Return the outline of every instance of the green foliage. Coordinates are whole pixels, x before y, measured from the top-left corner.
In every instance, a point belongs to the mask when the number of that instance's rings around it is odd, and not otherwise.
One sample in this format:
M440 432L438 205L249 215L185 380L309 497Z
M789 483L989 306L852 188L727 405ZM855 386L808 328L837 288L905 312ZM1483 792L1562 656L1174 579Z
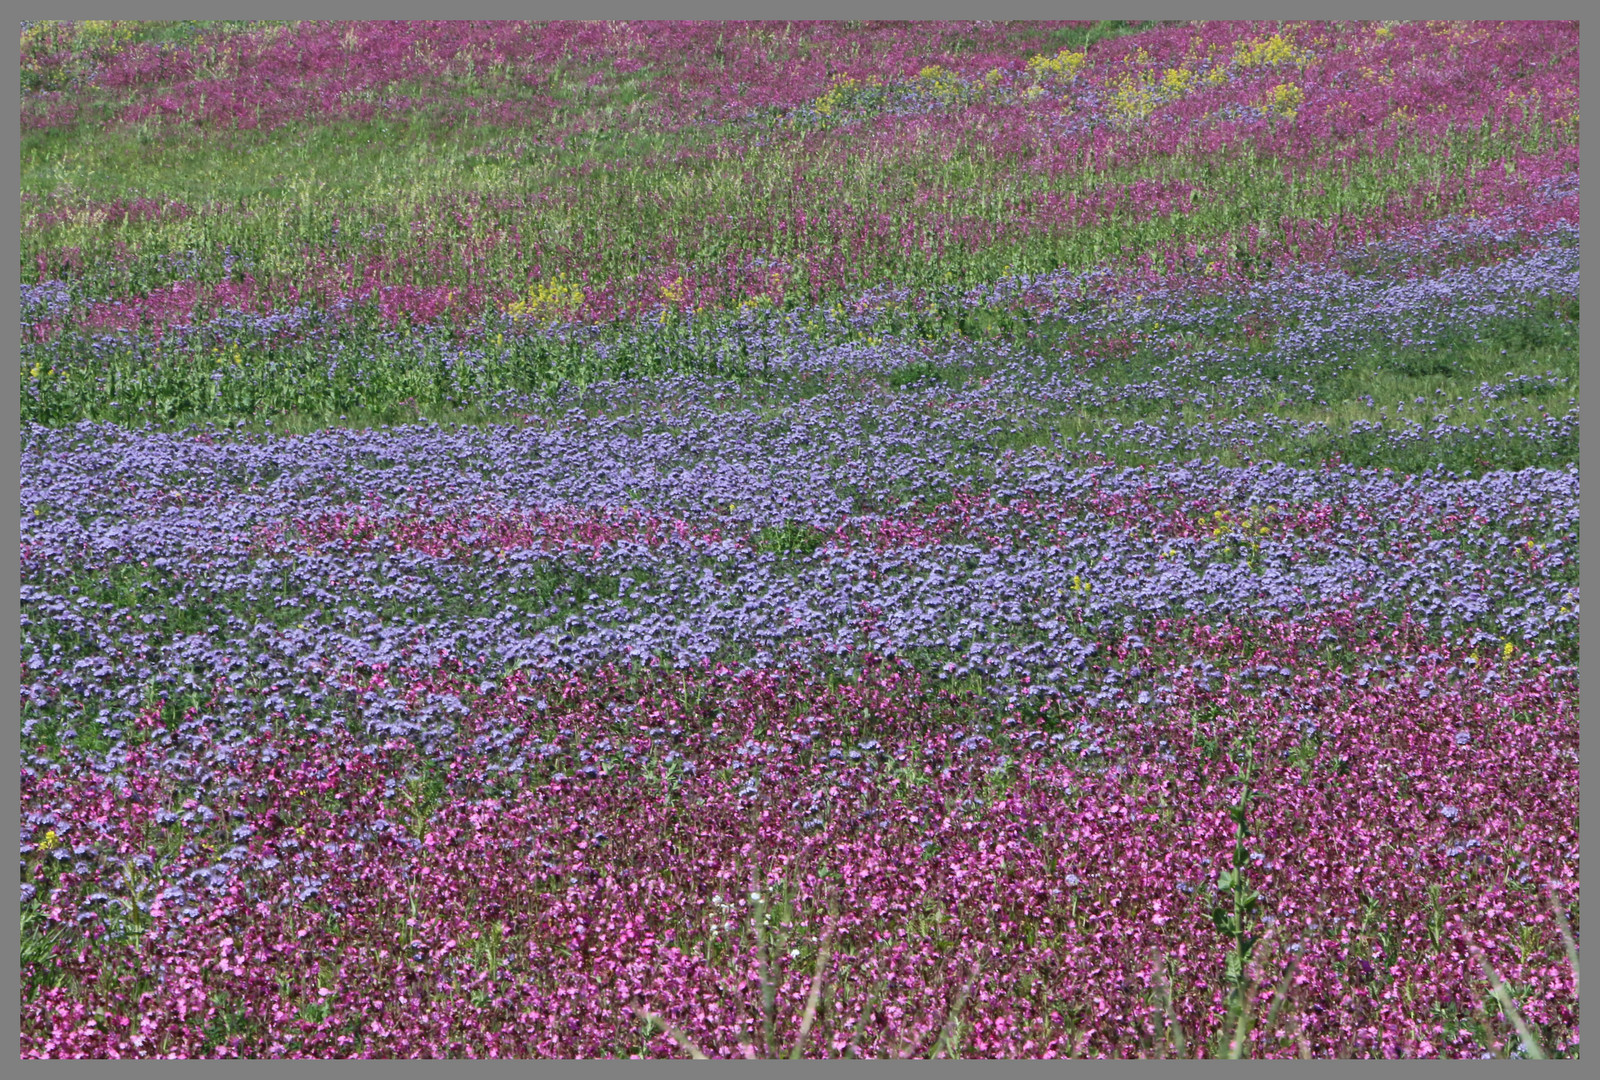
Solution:
M754 537L754 545L759 551L779 553L786 556L801 556L808 555L827 542L830 536L826 531L797 522L787 521L781 525L763 527Z
M1433 345L1401 348L1380 341L1335 363L1278 358L1234 348L1229 327L1210 335L1190 334L1187 348L1199 350L1214 342L1233 355L1186 374L1174 371L1165 349L1140 348L1124 361L1067 362L1114 396L1105 402L1025 403L1031 418L996 435L998 451L1048 444L1089 447L1131 464L1216 455L1231 463L1253 460L1336 462L1419 471L1433 465L1472 475L1493 468L1560 465L1577 459L1576 435L1530 441L1516 429L1576 407L1579 381L1577 303L1553 299L1528 314L1461 326ZM135 338L95 347L70 339L45 354L31 344L22 349L21 412L24 422L62 425L88 419L181 429L196 423L244 423L254 429L294 434L336 424L356 427L427 420L443 423L521 422L550 391L600 380L689 371L742 379L752 401L795 400L839 390L826 381L771 372L760 360L759 329L734 329L726 318L711 316L675 325L640 327L622 322L563 340L538 334L471 335L399 335L359 326L343 331L332 345L323 337L287 342L248 329L174 350ZM1253 403L1280 420L1311 426L1241 451L1163 449L1119 435L1119 429L1138 420L1159 424L1181 445L1186 430L1234 413L1173 402L1171 395L1208 392L1221 377L1309 382L1309 391ZM990 312L990 338L966 348L963 359L931 357L894 367L881 378L889 386L911 392L969 387L997 369L989 350L1007 347L1055 368L1097 344L1062 324ZM861 336L855 329L839 325L825 337L843 343ZM1114 391L1158 382L1169 396ZM451 353L470 348L484 358L471 364L455 362ZM1448 433L1432 434L1440 416ZM923 329L909 319L904 334Z
M1101 20L1088 27L1063 27L1052 32L1048 38L1048 47L1053 50L1068 49L1076 51L1088 48L1101 41L1110 40L1137 32L1151 24L1147 21Z
M219 42L229 36L267 27L291 25L282 21L206 20L131 21L127 20L91 20L79 21L43 20L24 24L21 36L20 88L23 95L77 90L108 59L120 52L142 45L166 46L191 45L201 41Z

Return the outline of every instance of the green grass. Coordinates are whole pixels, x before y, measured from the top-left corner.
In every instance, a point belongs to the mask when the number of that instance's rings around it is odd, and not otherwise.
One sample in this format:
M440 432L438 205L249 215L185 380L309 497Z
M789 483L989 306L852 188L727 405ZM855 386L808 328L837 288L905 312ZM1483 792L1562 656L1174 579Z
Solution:
M880 284L971 287L1013 273L1087 268L1131 253L1191 242L1228 252L1249 227L1269 243L1282 237L1282 221L1312 219L1336 228L1384 215L1394 200L1419 187L1429 189L1523 150L1523 132L1457 131L1442 141L1413 139L1394 154L1299 170L1294 182L1280 182L1284 164L1244 146L1222 156L1185 152L1102 169L1040 174L1023 155L997 152L981 131L894 143L867 154L861 135L845 131L814 136L777 128L738 153L717 142L724 130L636 133L555 144L513 140L506 131L459 125L442 131L421 115L405 122L295 124L270 132L156 134L155 128L79 127L24 135L22 280L53 276L64 252L73 252L82 296L136 295L186 279L218 281L225 247L266 287L304 284L309 252L337 264L380 265L380 281L516 294L536 264L542 277L609 282L624 296L649 296L656 268L718 279L727 263L757 253L782 265L788 295L831 302ZM1019 226L1018 204L1046 193L1081 196L1146 179L1195 184L1200 195L1180 213L1146 220L1127 210L1110 212L1094 225ZM184 202L197 212L185 219L97 224L95 203L133 196ZM952 218L990 230L989 238L952 242ZM872 232L880 217L914 241L910 252ZM805 227L776 227L803 204L814 211ZM813 201L825 189L829 205L852 210L834 222ZM439 254L468 247L480 252L470 261ZM838 263L814 274L807 267L817 255ZM46 213L68 217L49 226L30 225Z
M1306 437L1286 437L1264 448L1215 450L1225 459L1337 460L1406 469L1440 465L1462 471L1576 461L1576 445L1535 443L1514 436L1515 423L1565 414L1577 406L1578 302L1559 298L1542 302L1525 314L1446 329L1433 346L1399 349L1378 337L1334 362L1321 356L1263 353L1226 324L1212 335L1190 331L1184 351L1140 344L1124 360L1081 358L1095 343L1068 327L1032 320L1021 313L992 312L988 336L948 355L905 364L876 379L857 379L855 392L871 392L873 381L896 393L972 392L1002 368L997 351L1003 345L1058 374L1077 375L1114 399L1054 403L1025 398L1021 425L995 434L1000 450L1083 440L1132 463L1194 456L1138 443L1118 446L1117 425L1154 422L1178 437L1200 423L1221 423L1239 416L1321 426ZM447 365L441 337L388 338L356 326L331 345L325 336L294 345L239 332L233 341L197 342L176 352L137 342L92 350L80 338L23 350L23 420L57 425L87 419L151 424L174 431L199 423L244 424L248 430L298 435L327 426L361 427L421 421L456 424L544 422L545 400L569 408L573 389L593 380L690 370L733 379L743 387L721 407L760 407L769 418L786 403L841 389L838 383L776 375L719 318L693 325L638 329L621 323L592 340L609 340L609 360L575 343L503 336L482 366ZM1365 426L1400 432L1416 422L1431 430L1436 419L1477 429L1440 448L1430 440L1396 448ZM1311 385L1283 395L1223 401L1216 382L1226 376ZM640 403L584 398L592 416L634 413ZM1222 346L1225 358L1186 365L1183 355ZM863 335L846 327L832 327L820 339L847 341ZM1159 384L1168 397L1135 390L1116 400L1123 388ZM1184 404L1183 396L1204 393L1211 405ZM1484 387L1502 387L1497 401L1485 396ZM1484 426L1491 414L1501 435Z
M80 22L54 20L34 24L35 39L24 38L19 87L23 95L73 90L84 93L84 80L115 54L140 46L188 47L201 50L216 48L234 36L293 25L287 21L203 20L176 20L118 21L114 26L103 20ZM63 52L71 53L64 64L39 63L39 59Z
M1048 48L1055 51L1065 50L1082 51L1100 42L1136 33L1152 24L1147 21L1099 20L1089 27L1064 27L1051 32L1047 40Z

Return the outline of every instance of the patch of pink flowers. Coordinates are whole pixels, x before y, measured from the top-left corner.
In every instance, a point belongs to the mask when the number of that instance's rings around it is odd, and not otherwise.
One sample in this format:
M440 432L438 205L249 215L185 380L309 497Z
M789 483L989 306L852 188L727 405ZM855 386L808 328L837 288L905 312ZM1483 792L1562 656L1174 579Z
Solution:
M1274 1026L1250 1033L1253 1056L1477 1057L1517 1038L1482 1010L1490 990L1474 950L1483 950L1548 1048L1577 1046L1577 988L1551 914L1551 890L1577 918L1577 684L1520 659L1479 661L1400 631L1367 634L1357 615L1325 625L1265 625L1209 634L1175 625L1193 656L1230 665L1207 690L1179 664L1159 705L988 713L890 663L866 662L859 680L835 685L797 671L604 671L591 676L491 679L462 665L326 673L352 723L322 724L279 714L255 734L213 728L202 705L178 728L153 705L140 742L109 772L59 765L24 770L24 880L41 891L56 940L50 957L23 965L22 1056L673 1057L680 1045L638 1019L643 1007L714 1057L737 1057L770 1040L787 1048L800 1032L811 986L822 988L800 1052L807 1057L948 1052L980 1057L1165 1056L1179 1024L1190 1055L1221 1054L1228 1038L1227 940L1213 925L1218 870L1232 854L1238 773L1253 768L1246 874L1260 896L1256 949L1241 977L1258 1018L1281 996ZM358 735L363 702L461 701L457 736L433 752ZM1387 676L1357 677L1328 664L1326 649L1393 664ZM268 692L218 685L214 696Z
M755 303L832 302L882 284L886 252L901 269L922 258L958 263L1114 225L1123 230L1193 217L1194 225L1097 253L1123 284L1190 277L1202 288L1251 277L1251 267L1323 264L1454 215L1493 218L1524 233L1578 219L1576 109L1578 42L1576 23L1286 24L1219 22L1158 28L1096 45L1082 70L1031 98L1027 61L1043 43L1015 28L963 24L483 23L308 23L173 51L141 46L116 54L100 81L130 96L120 120L167 117L171 125L221 129L394 116L436 105L453 116L536 127L545 144L599 129L671 134L690 124L748 120L745 134L678 146L670 158L629 167L693 167L748 154L751 135L791 147L797 163L786 197L767 206L673 207L645 238L632 220L603 214L556 243L532 219L554 208L576 217L591 199L587 160L561 182L531 195L441 193L409 228L362 241L307 235L291 272L192 282L90 301L80 317L91 330L194 321L215 310L284 311L301 304L370 308L382 323L475 323L519 300L531 281L568 280L584 299L563 315L591 322L627 315ZM910 85L928 65L981 84L995 70L1005 92L913 114L868 115L828 131L767 130L845 77ZM1199 181L1193 163L1249 153L1320 208L1222 230L1204 223L1204 210L1251 194ZM579 111L561 127L544 91L509 102L459 88L477 77L540 88L571 66L601 65L600 80L643 80L640 112ZM929 146L949 148L945 157L1007 162L994 190L1030 175L1038 192L986 207L929 168ZM902 208L838 198L838 180L864 159L905 162L913 183ZM1327 207L1372 162L1394 163L1384 199ZM651 257L650 270L622 276L598 254L628 247ZM81 219L81 209L50 206L29 217L30 231ZM1294 59L1242 62L1250 48L1281 39ZM1271 111L1272 94L1287 85L1303 97L1290 118ZM30 269L47 281L70 252L39 252ZM428 86L423 100L384 94L407 80ZM1116 100L1153 94L1132 119L1120 117ZM1191 80L1180 94L1153 91L1174 70ZM1071 192L1051 189L1074 175L1087 181Z

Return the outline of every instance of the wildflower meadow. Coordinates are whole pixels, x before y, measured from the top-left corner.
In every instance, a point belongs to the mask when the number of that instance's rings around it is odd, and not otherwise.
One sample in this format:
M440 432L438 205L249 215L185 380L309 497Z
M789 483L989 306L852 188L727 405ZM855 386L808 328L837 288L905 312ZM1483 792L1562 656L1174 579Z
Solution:
M1578 24L1558 22L1340 23L34 22L21 24L21 1056L32 1057L1252 1057L1575 1057L1579 1055Z

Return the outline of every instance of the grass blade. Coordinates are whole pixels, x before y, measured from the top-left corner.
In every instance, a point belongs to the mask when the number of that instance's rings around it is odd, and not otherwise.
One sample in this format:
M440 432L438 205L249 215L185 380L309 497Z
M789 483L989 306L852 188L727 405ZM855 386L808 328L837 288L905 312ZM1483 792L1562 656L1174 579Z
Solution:
M929 1052L929 1058L937 1057L940 1052L948 1048L961 1012L974 985L981 972L980 964L974 963L971 973L958 991L947 1014L938 1036Z
M766 1058L777 1058L776 1041L777 984L770 953L770 945L766 922L767 905L757 872L752 870L750 880L750 915L760 982L762 1017L762 1037Z
M1282 1008L1286 1001L1292 980L1297 970L1299 956L1291 954L1286 970L1275 992L1273 1001L1263 1026L1264 1031L1271 1031Z
M880 983L871 996L859 1015L850 1040L844 1051L844 1057L857 1057L857 1050L867 1019L876 1009L882 998L882 994L886 984Z
M1298 1049L1299 1059L1304 1060L1311 1060L1313 1056L1310 1042L1305 1033L1303 1025L1298 1016L1292 1017L1294 1028L1294 1034Z
M709 1060L708 1056L684 1033L674 1025L663 1018L646 1010L636 999L634 1005L634 1012L649 1025L664 1032L674 1039L691 1058L697 1060Z
M1241 995L1238 1018L1233 1036L1229 1044L1225 1057L1229 1060L1242 1060L1246 1051L1249 1030L1253 1019L1250 999L1251 995Z
M1566 914L1552 883L1550 889L1550 898L1552 909L1572 970L1574 983L1573 990L1575 1000L1579 997L1579 958L1578 947L1572 934Z
M798 1033L789 1055L790 1060L799 1060L804 1046L817 1016L824 976L831 957L832 938L837 924L836 916L830 905L830 914L821 939L815 969Z
M1165 1038L1171 1041L1175 1036L1176 1046L1176 1056L1181 1059L1188 1057L1186 1036L1182 1025L1176 1014L1170 988L1164 975L1158 977L1158 989L1161 997L1166 1024ZM1166 971L1166 958L1160 957L1158 970Z
M1506 985L1502 981L1482 950L1474 946L1473 951L1490 982L1492 992L1516 1030L1529 1057L1538 1060L1547 1059L1547 1055L1538 1039L1532 1033Z

